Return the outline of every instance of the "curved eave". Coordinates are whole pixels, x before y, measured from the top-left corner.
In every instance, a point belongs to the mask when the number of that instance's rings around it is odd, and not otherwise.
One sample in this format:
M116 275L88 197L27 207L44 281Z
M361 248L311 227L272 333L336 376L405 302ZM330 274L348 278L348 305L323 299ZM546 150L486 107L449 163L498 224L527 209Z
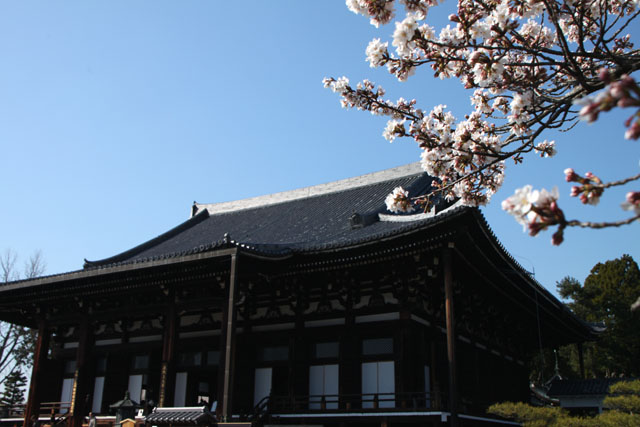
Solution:
M542 298L548 304L561 313L563 317L571 322L576 330L581 331L581 334L585 340L595 340L602 334L603 330L588 323L579 318L564 304L527 272L513 257L500 242L483 215L479 209L474 209L472 213L485 236L486 240L489 241L496 252L504 262L519 273L518 275L525 284Z
M104 266L97 268L80 270L53 275L40 277L32 279L10 282L0 285L0 301L4 292L9 292L29 288L53 285L59 283L93 278L132 271L172 265L230 256L238 252L238 247L227 247L217 249L214 251L203 252L176 257L121 264L116 264Z

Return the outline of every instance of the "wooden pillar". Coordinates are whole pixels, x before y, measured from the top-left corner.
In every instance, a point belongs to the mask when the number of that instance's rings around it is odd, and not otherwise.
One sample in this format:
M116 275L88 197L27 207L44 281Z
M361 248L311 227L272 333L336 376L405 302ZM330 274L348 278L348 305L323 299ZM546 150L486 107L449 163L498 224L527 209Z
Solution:
M49 334L47 322L42 317L38 322L38 334L34 354L34 358L28 398L25 413L23 427L30 427L31 423L31 417L34 416L38 417L40 413L40 392L43 387L40 383L42 378L42 374L44 370L44 366L47 356L49 344Z
M339 343L339 379L338 394L342 397L339 405L341 409L351 410L359 405L353 398L345 397L351 395L357 395L361 393L361 362L360 358L361 350L360 346L361 344L360 337L357 330L355 320L354 299L353 295L349 293L351 289L357 285L354 283L345 284L349 289L345 304L345 324L338 339Z
M431 334L430 341L430 377L432 385L431 392L431 407L438 410L442 410L442 393L439 376L438 351L437 335L439 331Z
M297 339L298 332L294 330L294 334L290 335L288 341L288 346L289 352L287 365L287 394L289 401L293 402L293 397L296 396L296 383L299 379L296 374L296 370L298 363L297 359L298 355L298 350L299 346L296 341Z
M458 426L457 414L458 404L457 376L456 361L455 342L456 336L455 332L454 301L452 253L451 247L454 245L450 243L448 248L445 248L443 256L444 266L445 309L446 321L447 349L449 372L449 409L451 413L450 422L451 426Z
M228 297L229 285L227 284L224 289L225 291L225 300L221 304L221 332L219 338L219 349L220 349L218 362L217 387L217 400L218 402L216 410L216 416L218 420L222 420L223 402L225 378L225 363L226 358L225 354L226 342L226 334L227 330L226 326L228 314L227 315L228 304L226 304Z
M94 366L91 365L93 348L93 326L86 315L80 320L79 331L79 341L76 356L76 368L74 376L74 383L72 393L70 412L71 416L69 427L81 427L88 412L90 405L90 386L93 375L93 370Z
M172 406L175 382L175 352L178 328L177 324L178 320L176 312L174 291L172 290L169 295L169 303L165 317L165 326L163 340L162 365L161 366L158 405L160 407Z
M416 351L416 346L414 342L412 346L411 325L411 315L408 310L404 309L400 311L400 318L395 335L396 347L397 348L396 365L398 367L396 375L396 389L401 397L396 399L396 406L405 408L410 405L410 401L407 399L408 393L417 391L416 382L416 372L422 372L422 368L414 365L413 361Z
M305 339L304 328L304 312L302 308L297 306L295 312L295 333L290 337L289 342L290 351L288 381L289 379L289 394L293 402L296 396L305 396L309 394L309 384L308 379L309 361L308 363L309 351L308 344Z
M224 341L224 345L221 349L221 358L220 371L222 374L220 388L221 392L218 397L219 401L218 405L221 409L220 413L223 423L231 419L233 407L233 401L234 363L236 340L235 336L236 328L236 314L235 302L237 298L238 289L237 284L237 272L238 254L236 252L231 255L231 260L229 285L227 288L227 301L222 328L222 338Z

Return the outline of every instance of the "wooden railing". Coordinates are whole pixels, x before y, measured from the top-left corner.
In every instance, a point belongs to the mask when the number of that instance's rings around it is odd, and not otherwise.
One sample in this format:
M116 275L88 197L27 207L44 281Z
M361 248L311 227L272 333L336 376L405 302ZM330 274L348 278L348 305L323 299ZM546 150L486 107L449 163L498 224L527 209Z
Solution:
M315 413L335 413L338 417L341 413L368 412L406 412L447 411L447 405L443 396L438 394L426 392L414 392L412 393L376 393L332 395L279 396L275 395L265 397L255 406L252 419L257 420L268 418L272 414L291 414L302 413L311 415Z
M48 418L49 424L53 425L60 424L66 420L69 414L69 411L71 406L71 402L44 402L40 404L40 417Z
M0 418L19 418L23 417L26 405L24 404L17 404L15 405L0 405Z
M437 396L433 393L423 392L414 392L412 393L375 393L331 395L285 396L270 396L268 404L269 412L275 413L277 412L288 413L321 411L326 412L330 411L343 412L347 411L364 412L376 411L380 412L393 411L441 410L445 407L442 396Z
M39 418L42 420L43 418L49 421L49 424L58 424L66 419L72 402L44 402L40 404ZM10 418L15 419L24 417L26 405L24 404L8 405L0 406L0 418Z
M411 392L409 393L394 393L330 395L282 396L274 395L263 398L255 407L252 414L246 418L257 421L267 419L274 414L307 414L312 417L314 413L331 413L337 416L349 413L388 413L391 417L394 412L449 412L447 396L439 393L419 392ZM469 415L486 416L486 409L491 402L471 401L467 399L461 399L458 411Z

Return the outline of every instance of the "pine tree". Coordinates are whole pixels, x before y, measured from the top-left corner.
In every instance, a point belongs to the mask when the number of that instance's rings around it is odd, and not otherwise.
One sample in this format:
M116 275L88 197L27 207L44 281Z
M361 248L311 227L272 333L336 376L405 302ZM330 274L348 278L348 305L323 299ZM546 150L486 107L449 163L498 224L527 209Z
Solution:
M24 403L24 396L25 392L24 390L27 380L26 376L19 370L15 370L8 375L7 376L4 385L4 390L0 398L0 405L10 407Z
M631 256L624 255L620 258L596 264L582 286L576 279L566 278L558 283L558 291L562 297L571 301L567 304L578 317L590 322L602 322L607 327L598 342L585 344L585 363L588 376L597 376L624 375L632 378L640 375L638 364L640 357L640 316L629 309L640 293L640 268Z

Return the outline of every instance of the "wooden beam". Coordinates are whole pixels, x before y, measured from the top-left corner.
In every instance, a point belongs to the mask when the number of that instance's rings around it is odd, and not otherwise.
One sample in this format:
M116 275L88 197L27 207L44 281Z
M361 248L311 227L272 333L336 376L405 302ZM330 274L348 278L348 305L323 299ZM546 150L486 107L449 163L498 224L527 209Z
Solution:
M34 354L34 358L28 398L25 413L23 427L30 427L32 423L31 419L33 416L38 417L40 412L40 392L41 388L40 383L44 369L44 365L46 361L48 351L50 335L48 329L48 323L44 318L40 318L38 322L38 334Z
M446 317L447 350L449 370L449 409L451 413L450 421L450 425L454 427L458 425L457 414L458 399L455 342L456 337L455 330L454 303L453 299L454 295L453 282L453 266L451 244L449 244L450 247L444 249L443 259L444 263L445 313Z

